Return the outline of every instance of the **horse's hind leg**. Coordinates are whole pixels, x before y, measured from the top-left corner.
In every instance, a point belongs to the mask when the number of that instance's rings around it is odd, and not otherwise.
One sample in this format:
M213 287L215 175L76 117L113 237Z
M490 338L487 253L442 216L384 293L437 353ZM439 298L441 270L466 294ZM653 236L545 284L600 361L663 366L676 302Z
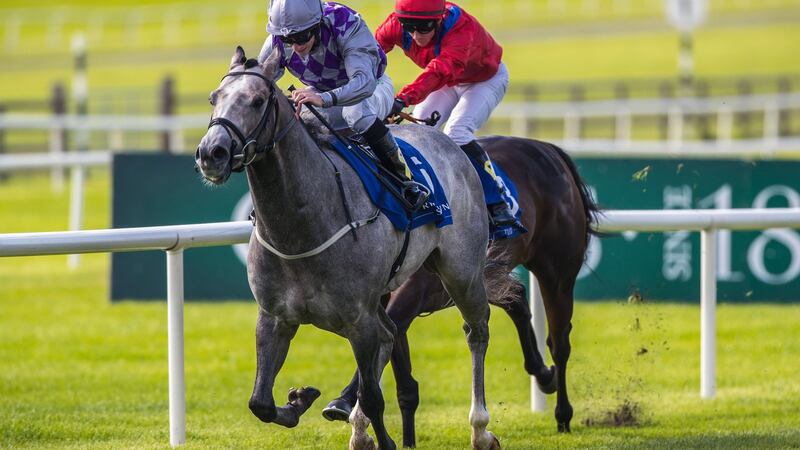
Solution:
M272 392L275 378L285 360L291 340L294 336L298 327L294 325L286 325L260 308L256 330L257 360L257 369L254 390L248 405L255 416L264 422L272 422L290 428L297 425L300 417L320 394L315 388L309 387L298 389L293 389L289 394L289 402L284 406L276 407Z
M574 281L565 280L554 277L543 277L539 279L539 283L546 309L549 330L547 342L552 357L556 367L557 385L557 402L555 410L555 416L559 432L570 432L570 424L573 414L573 409L569 401L567 391L567 362L570 356L571 348L569 336L572 328L571 320L573 311L573 291Z
M517 331L524 359L524 366L527 373L535 377L543 392L550 394L556 391L555 374L555 370L547 367L538 349L536 338L531 322L532 315L530 309L524 286L520 283L515 283L511 297L507 302L495 304L506 312L514 324Z
M365 433L363 429L364 422L358 419L361 410L371 422L378 441L379 448L386 450L393 450L397 447L386 430L383 419L385 405L379 383L380 377L384 368L388 362L392 350L394 330L394 326L384 310L379 307L377 315L363 316L354 326L355 331L349 338L358 366L359 378L358 401L357 406L350 417L356 417L352 424L354 433L351 439L351 448L358 448L359 443L367 441L364 437Z

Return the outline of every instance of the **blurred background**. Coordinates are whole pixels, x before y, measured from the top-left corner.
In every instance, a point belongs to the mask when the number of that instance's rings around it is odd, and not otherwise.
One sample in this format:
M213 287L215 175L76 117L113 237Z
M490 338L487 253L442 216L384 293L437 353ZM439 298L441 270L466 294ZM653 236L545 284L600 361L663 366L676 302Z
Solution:
M800 206L800 0L463 0L456 2L488 28L502 46L512 82L507 95L480 133L525 136L561 144L572 156L603 207L613 209L746 208ZM267 0L188 1L124 0L1 0L0 5L0 234L244 220L249 211L246 181L240 175L216 190L204 185L192 170L192 154L209 121L208 95L217 85L237 44L255 58L266 36ZM560 448L793 448L800 442L798 360L800 356L800 232L786 229L718 234L719 358L717 399L699 399L699 238L696 232L634 233L593 241L576 293L570 383L575 415L572 435L557 434L551 413L530 414L530 377L524 372L513 326L498 309L493 309L486 381L493 427L507 448ZM160 251L125 253L0 258L0 447L161 448L168 443L165 257ZM186 298L241 300L185 304L188 442L196 448L344 448L350 432L346 424L324 422L315 406L298 429L265 428L246 408L255 366L253 335L255 308L246 283L241 250L219 247L186 251ZM414 353L414 370L422 390L417 432L420 448L466 448L470 363L457 310L453 308L416 322L409 334ZM281 401L288 387L309 383L323 390L322 405L335 395L353 372L352 353L345 340L302 326L274 390ZM373 30L392 10L394 1L348 0ZM397 48L389 54L389 71L397 90L420 72ZM387 423L397 439L400 427L392 376L385 376ZM288 75L278 83L283 88L296 81ZM155 303L108 300L155 299Z
M460 4L479 19L504 47L504 60L510 70L511 84L503 106L483 130L485 134L514 134L566 142L586 141L581 149L612 151L602 140L613 140L617 149L631 141L640 141L639 149L661 150L655 143L682 139L732 147L737 140L771 138L768 148L747 147L750 151L787 150L774 141L800 134L797 99L777 101L774 95L800 92L800 62L795 54L800 37L800 0L709 0L682 6L683 0L464 0ZM127 127L97 124L91 127L91 149L144 149L182 151L194 148L207 122L207 94L216 86L236 45L242 45L250 56L256 56L264 40L267 3L237 0L219 2L122 1L6 1L0 4L0 113L8 116L0 125L0 152L42 151L54 143L50 127L23 118L8 123L16 114L71 114L86 112L94 117L117 115L148 117L165 114L182 116L168 140L150 121L130 122ZM391 12L393 2L354 0L347 4L362 13L372 30ZM397 89L414 78L419 71L398 49L390 53L390 71ZM86 100L76 78L76 46L86 48ZM698 102L670 103L675 97L696 98ZM686 16L682 28L676 27L675 14ZM67 148L75 146L74 136L64 136ZM280 83L283 88L293 81L288 78Z

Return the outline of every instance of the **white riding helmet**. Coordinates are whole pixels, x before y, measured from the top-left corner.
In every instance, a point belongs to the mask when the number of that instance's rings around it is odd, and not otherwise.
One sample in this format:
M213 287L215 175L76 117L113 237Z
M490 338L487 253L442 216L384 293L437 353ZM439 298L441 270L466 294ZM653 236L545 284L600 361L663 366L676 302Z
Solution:
M322 4L320 0L271 0L269 7L269 17L267 27L267 32L274 35L284 36L306 30L319 23L322 17Z

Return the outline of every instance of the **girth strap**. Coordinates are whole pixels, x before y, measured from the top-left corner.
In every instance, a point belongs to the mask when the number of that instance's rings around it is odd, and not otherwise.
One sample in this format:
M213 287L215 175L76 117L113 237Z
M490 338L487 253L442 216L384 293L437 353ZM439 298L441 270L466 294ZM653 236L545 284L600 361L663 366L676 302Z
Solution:
M263 247L275 255L286 260L292 260L305 258L313 256L323 252L351 230L356 229L374 222L380 216L380 210L376 210L375 214L368 218L352 222L344 226L326 241L319 246L311 250L302 253L291 255L282 253L267 242L259 233L256 226L254 232L257 240Z

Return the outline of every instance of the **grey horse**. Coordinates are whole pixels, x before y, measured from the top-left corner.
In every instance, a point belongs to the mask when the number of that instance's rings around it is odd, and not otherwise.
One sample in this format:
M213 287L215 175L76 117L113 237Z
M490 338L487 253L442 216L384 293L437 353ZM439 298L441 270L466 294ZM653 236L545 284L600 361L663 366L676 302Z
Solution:
M383 422L384 402L378 380L391 355L395 327L381 305L381 298L399 286L422 266L437 274L461 313L472 361L472 401L469 417L472 447L480 450L499 448L499 441L486 428L489 420L484 391L484 361L489 339L488 323L489 311L484 275L488 238L488 220L479 178L464 153L447 136L427 126L407 125L393 128L392 133L419 148L436 172L452 208L453 224L437 229L432 223L412 230L404 263L392 279L389 272L403 245L404 233L399 231L374 206L353 170L323 140L315 139L304 124L296 120L294 108L272 81L279 61L275 53L262 64L247 59L239 46L219 87L212 92L213 118L196 151L196 164L205 179L216 186L225 183L233 171L246 169L257 223L250 241L247 268L249 283L259 308L256 330L257 366L255 385L248 407L260 420L293 428L320 393L311 386L290 391L288 404L277 407L272 393L275 379L287 355L289 345L300 324L310 324L348 339L352 347L359 372L358 401L351 416L353 427L350 448L370 448L374 445L365 428L371 421L380 449L396 449ZM340 199L340 191L347 200L352 218ZM339 185L332 165L341 173Z

